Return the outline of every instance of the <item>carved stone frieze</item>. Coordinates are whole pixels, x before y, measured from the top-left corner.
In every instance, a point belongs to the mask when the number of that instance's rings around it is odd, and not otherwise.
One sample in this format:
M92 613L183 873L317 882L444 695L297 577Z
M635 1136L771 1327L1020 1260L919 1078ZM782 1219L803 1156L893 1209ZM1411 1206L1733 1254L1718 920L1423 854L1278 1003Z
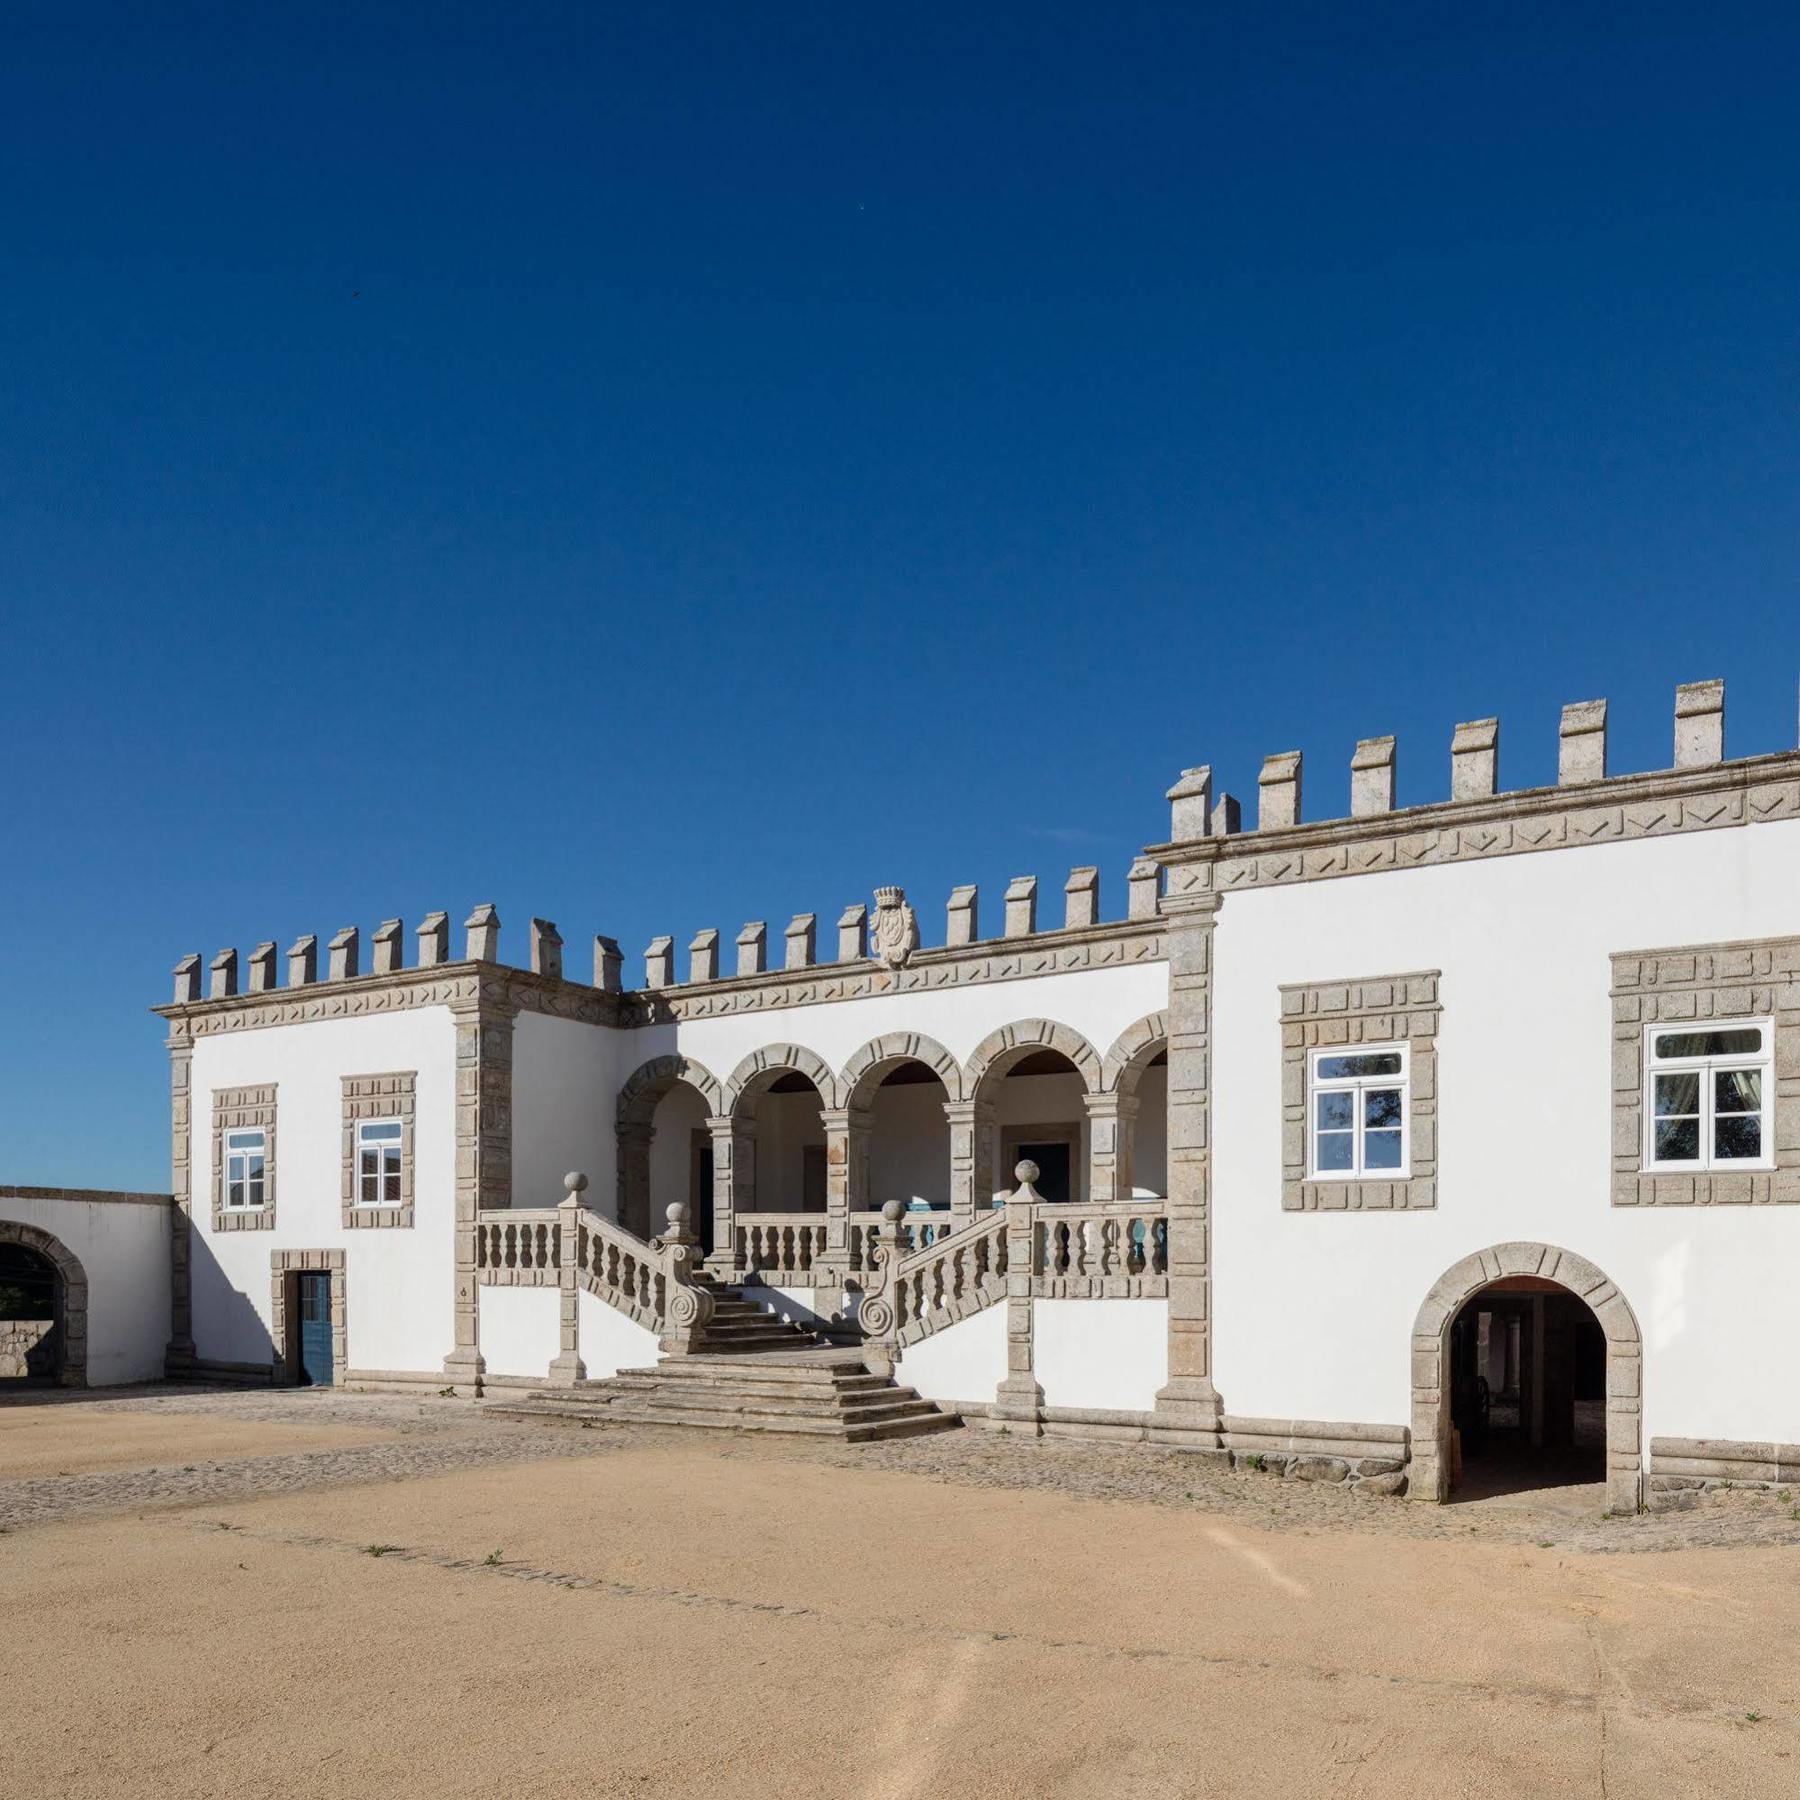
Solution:
M1161 920L1120 921L1090 929L1042 933L1028 939L990 941L967 946L913 952L905 967L895 970L872 960L630 994L627 1024L636 1025L696 1019L1076 971L1158 962L1165 956Z
M1192 840L1154 848L1148 853L1164 864L1169 898L1333 878L1777 821L1800 819L1800 753L1786 752L1734 763L1687 768L1410 808L1392 812Z

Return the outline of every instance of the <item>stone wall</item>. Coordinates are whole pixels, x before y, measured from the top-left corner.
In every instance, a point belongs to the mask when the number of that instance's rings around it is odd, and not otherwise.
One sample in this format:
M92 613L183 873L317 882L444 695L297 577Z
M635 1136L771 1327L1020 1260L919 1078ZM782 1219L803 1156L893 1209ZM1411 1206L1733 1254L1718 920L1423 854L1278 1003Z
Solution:
M60 1359L55 1320L0 1320L0 1381L28 1377L49 1379L55 1376Z

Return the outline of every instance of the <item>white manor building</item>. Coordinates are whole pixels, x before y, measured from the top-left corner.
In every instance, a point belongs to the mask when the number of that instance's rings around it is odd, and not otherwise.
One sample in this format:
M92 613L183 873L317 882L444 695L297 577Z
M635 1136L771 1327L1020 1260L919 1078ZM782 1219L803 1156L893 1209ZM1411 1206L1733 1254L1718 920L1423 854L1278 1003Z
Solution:
M1304 819L1299 754L1264 763L1254 830L1201 767L1172 787L1169 834L1130 867L1122 916L1104 916L1096 870L1070 875L1058 918L1041 917L1036 881L1014 880L995 922L959 887L932 945L897 887L838 917L834 959L819 960L814 916L742 929L724 969L718 931L649 945L642 986L626 987L617 945L596 937L592 971L567 969L555 926L530 922L528 969L506 965L494 909L470 916L457 956L445 914L425 919L410 963L400 921L331 939L255 949L181 961L170 1006L174 1190L159 1240L112 1225L108 1251L72 1213L112 1218L116 1202L1 1199L0 1246L57 1292L65 1377L112 1332L111 1377L177 1375L458 1388L536 1410L881 1434L946 1422L1120 1437L1428 1499L1445 1497L1460 1467L1602 1473L1615 1508L1705 1480L1800 1481L1800 1399L1789 1373L1800 1238L1800 752L1724 761L1721 683L1678 690L1672 769L1609 777L1604 701L1564 709L1557 786L1499 792L1497 721L1457 727L1447 800L1396 810L1392 738L1356 746L1347 817ZM119 1324L81 1250L159 1281L167 1242L173 1327Z

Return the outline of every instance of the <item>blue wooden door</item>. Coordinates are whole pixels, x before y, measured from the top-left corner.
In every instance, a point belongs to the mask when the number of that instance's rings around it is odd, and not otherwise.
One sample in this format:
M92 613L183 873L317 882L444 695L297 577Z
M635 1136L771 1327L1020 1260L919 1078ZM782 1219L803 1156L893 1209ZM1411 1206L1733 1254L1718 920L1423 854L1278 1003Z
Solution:
M303 1385L332 1385L334 1377L330 1277L328 1273L302 1273L297 1277L300 1326L300 1379Z

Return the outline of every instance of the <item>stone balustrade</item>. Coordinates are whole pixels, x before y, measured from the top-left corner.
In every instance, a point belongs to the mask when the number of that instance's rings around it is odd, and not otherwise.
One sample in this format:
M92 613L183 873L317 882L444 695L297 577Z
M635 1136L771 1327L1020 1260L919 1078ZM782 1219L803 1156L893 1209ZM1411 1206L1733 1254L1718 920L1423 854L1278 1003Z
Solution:
M1031 1232L1034 1281L1044 1283L1045 1293L1086 1293L1092 1280L1102 1282L1101 1294L1134 1297L1165 1292L1168 1269L1166 1221L1161 1203L1129 1201L1095 1205L1035 1205Z
M949 1211L902 1212L896 1224L890 1225L884 1210L850 1218L848 1232L847 1260L850 1274L870 1272L875 1266L873 1253L896 1232L903 1254L911 1254L941 1242L951 1236L958 1228Z
M747 1274L792 1278L803 1283L825 1275L828 1265L826 1216L817 1213L753 1214L740 1215L736 1223L735 1267Z
M958 1230L933 1231L934 1215L910 1215L919 1225L912 1248L905 1247L907 1218L892 1201L882 1211L887 1244L898 1241L903 1247L898 1257L892 1257L872 1231L868 1235L871 1272L866 1279L859 1321L869 1337L903 1348L1005 1298L1010 1258L1006 1210L995 1210Z
M635 1322L658 1334L665 1352L681 1353L694 1348L714 1308L713 1295L694 1281L698 1265L698 1242L687 1226L688 1207L678 1202L667 1209L668 1228L662 1236L646 1241L588 1208L580 1199L589 1182L579 1171L565 1178L567 1197L558 1209L505 1209L480 1216L475 1227L477 1279L484 1285L558 1286L563 1292L564 1372L569 1380L579 1379L576 1292L583 1289Z

